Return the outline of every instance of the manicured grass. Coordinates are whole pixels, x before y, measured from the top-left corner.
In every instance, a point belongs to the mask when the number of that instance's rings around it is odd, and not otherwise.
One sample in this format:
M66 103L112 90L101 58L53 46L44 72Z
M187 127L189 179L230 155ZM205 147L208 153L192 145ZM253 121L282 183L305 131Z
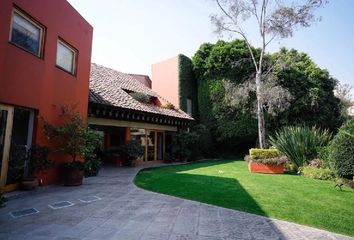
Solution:
M218 161L214 160L181 165L150 169L146 169L140 172L134 180L136 185L142 188L153 191L233 209L290 221L349 235L354 236L354 191L349 188L345 188L341 191L334 189L334 182L309 179L295 175L284 174L280 175L256 174L248 172L246 163L242 161Z

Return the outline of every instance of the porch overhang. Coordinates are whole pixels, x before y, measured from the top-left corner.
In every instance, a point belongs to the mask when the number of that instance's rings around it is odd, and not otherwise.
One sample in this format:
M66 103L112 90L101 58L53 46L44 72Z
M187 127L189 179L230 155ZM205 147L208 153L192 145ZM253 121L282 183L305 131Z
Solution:
M131 109L123 108L100 104L90 102L88 109L88 120L89 124L102 125L108 126L110 124L114 124L114 126L118 126L118 125L124 127L132 127L145 126L145 128L150 128L149 125L153 129L158 129L172 131L177 131L177 127L188 127L193 120L175 117L165 115L139 111Z
M178 130L177 126L172 126L156 124L140 122L128 121L113 119L109 119L93 117L88 117L88 121L89 125L103 126L118 127L138 128L149 129L161 130L168 131L172 131L176 132Z

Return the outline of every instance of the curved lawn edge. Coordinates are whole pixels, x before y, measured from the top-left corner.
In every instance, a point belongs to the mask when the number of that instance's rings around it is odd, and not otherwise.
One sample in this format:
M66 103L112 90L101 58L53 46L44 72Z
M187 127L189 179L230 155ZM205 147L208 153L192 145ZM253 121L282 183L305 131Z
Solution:
M150 167L141 169L134 178L133 182L138 187L146 190L226 208L292 222L354 237L354 230L352 226L354 219L349 213L354 212L354 191L348 188L341 192L333 190L334 182L315 180L292 175L276 175L254 174L248 173L246 163L242 161L224 160L205 160L190 163L166 166ZM262 187L267 187L266 192Z

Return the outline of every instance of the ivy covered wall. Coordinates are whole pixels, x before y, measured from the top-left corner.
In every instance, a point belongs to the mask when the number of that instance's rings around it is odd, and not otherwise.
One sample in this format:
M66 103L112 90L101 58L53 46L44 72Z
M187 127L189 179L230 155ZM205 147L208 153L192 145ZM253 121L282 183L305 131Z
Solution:
M180 109L181 109L186 112L187 112L187 99L191 99L192 101L192 115L195 119L197 116L197 110L198 112L197 103L197 88L196 79L194 75L192 63L192 60L184 55L180 54L178 57L179 81L179 103Z

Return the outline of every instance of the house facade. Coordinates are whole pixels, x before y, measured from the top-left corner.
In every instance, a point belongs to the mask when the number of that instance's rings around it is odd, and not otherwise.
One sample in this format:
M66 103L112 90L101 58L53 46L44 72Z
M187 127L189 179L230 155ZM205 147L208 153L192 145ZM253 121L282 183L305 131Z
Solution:
M86 119L88 106L88 97L91 51L93 28L66 0L49 1L43 0L1 0L0 5L0 150L0 187L15 181L18 174L17 167L22 164L12 153L14 149L26 151L33 145L49 145L43 131L44 119L54 124L60 124L59 114L61 106L68 104L75 104L78 112ZM56 168L49 171L46 175L42 176L43 184L58 182L59 172ZM53 155L52 158L57 166L66 159L62 156Z
M162 95L168 97L168 100L175 106L179 108L187 113L191 116L195 118L197 117L197 83L192 68L192 63L190 59L184 55L180 54L179 55L154 64L152 66L152 89Z
M2 0L0 4L0 166L0 190L19 181L27 165L25 157L19 157L19 153L25 154L35 145L52 147L44 132L45 121L55 125L61 125L61 111L63 106L72 106L92 128L101 133L104 138L104 143L102 147L103 160L118 165L124 165L123 159L113 153L120 146L134 140L142 146L145 152L139 160L139 164L164 161L171 157L172 137L179 129L188 127L193 118L175 106L151 89L152 81L148 76L122 73L113 69L91 63L91 55L93 28L66 0L49 1L45 0ZM44 185L55 183L60 180L60 165L69 160L69 156L52 152L49 157L55 164L54 168L40 173L38 177Z
M104 136L103 157L105 161L113 163L117 165L124 165L124 159L120 159L114 152L116 149L132 140L134 140L142 146L145 152L138 162L140 164L170 160L172 147L172 136L181 128L186 128L194 118L177 108L173 107L171 103L149 88L149 84L144 81L140 81L133 75L124 73L96 64L91 64L90 89L88 115L88 121L91 127L100 132Z

